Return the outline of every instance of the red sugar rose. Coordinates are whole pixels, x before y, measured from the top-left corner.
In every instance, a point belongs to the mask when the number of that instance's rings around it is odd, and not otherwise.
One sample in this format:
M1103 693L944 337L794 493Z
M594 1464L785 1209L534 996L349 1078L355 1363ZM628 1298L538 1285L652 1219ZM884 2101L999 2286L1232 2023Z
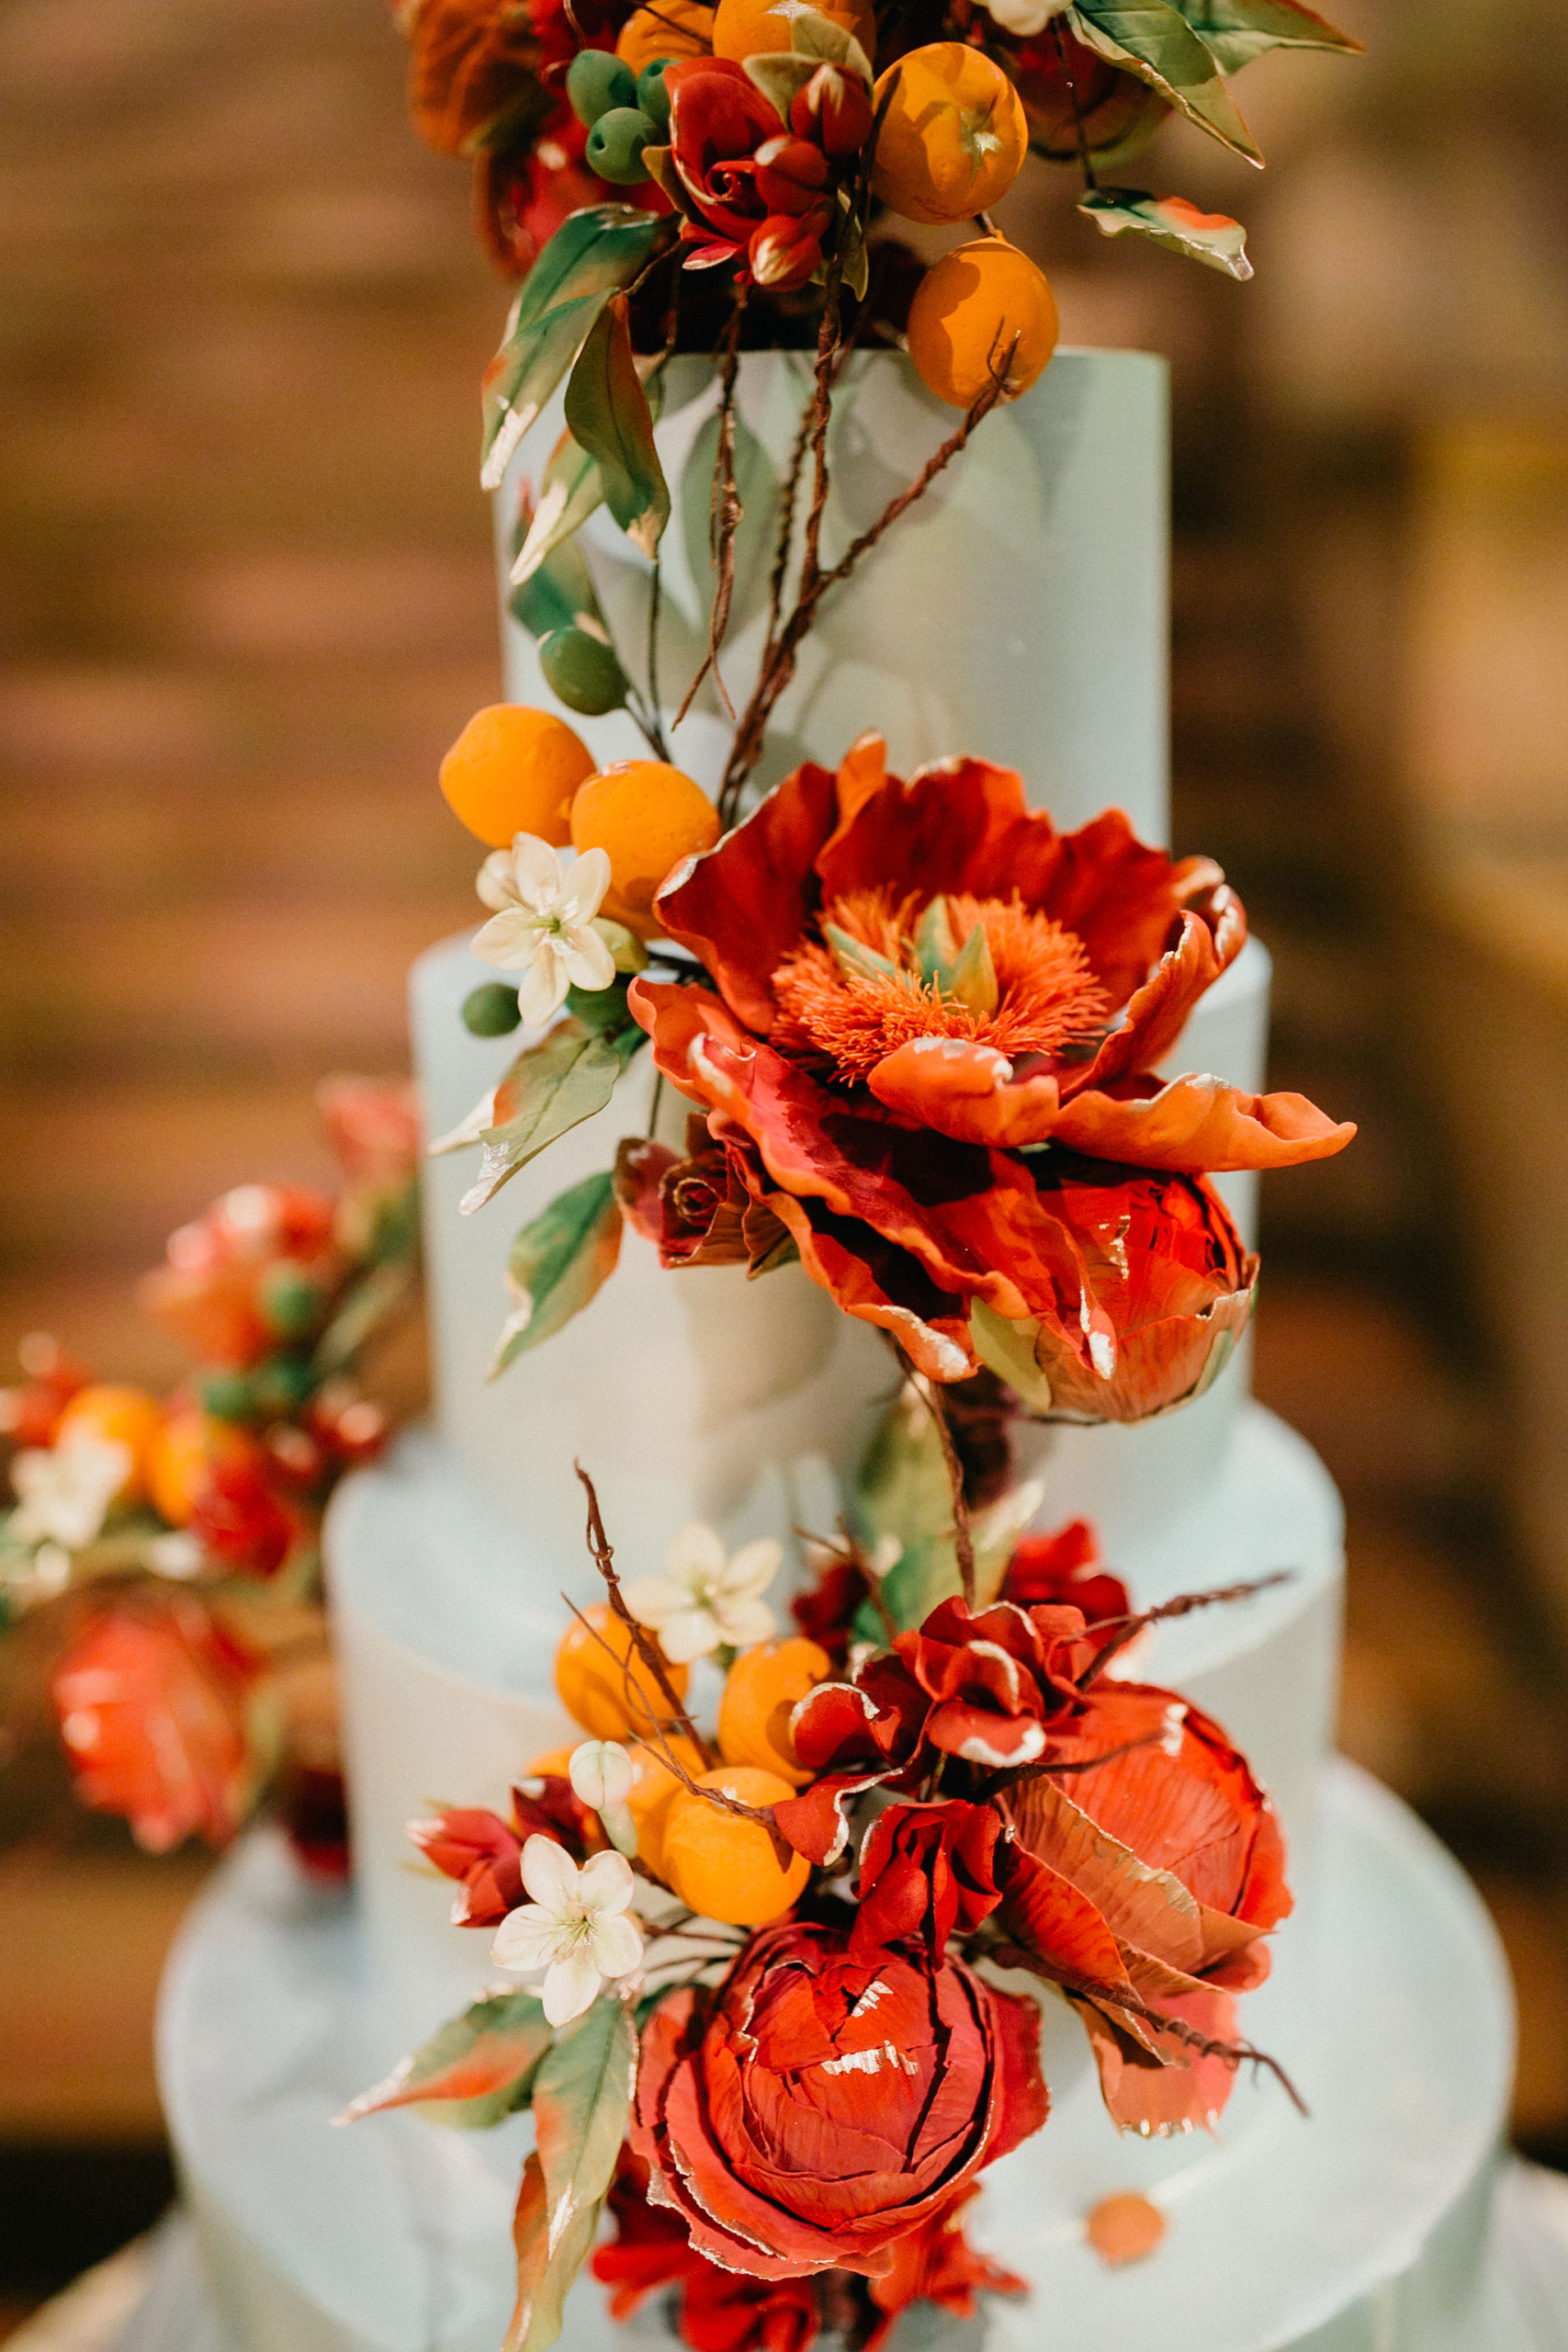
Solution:
M711 1997L687 1988L660 2005L643 2030L631 2143L651 2167L651 2197L685 2216L694 2247L726 2268L778 2280L836 2266L875 2278L894 2272L896 2242L931 2219L979 2169L1040 2129L1049 2104L1038 2067L1038 2015L1033 2004L994 1992L963 1964L914 1948L856 1954L843 1931L790 1921L757 1934Z

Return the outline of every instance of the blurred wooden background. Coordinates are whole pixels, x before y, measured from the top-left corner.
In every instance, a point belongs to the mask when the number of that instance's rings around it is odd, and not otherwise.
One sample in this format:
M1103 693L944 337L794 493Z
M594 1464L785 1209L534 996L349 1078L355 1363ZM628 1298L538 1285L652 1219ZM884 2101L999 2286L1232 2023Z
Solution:
M1568 610L1568 259L1562 250L1564 23L1551 0L1341 0L1371 60L1266 60L1239 89L1273 167L1263 182L1177 131L1156 149L1155 183L1248 218L1259 277L1248 289L1096 237L1058 186L1021 187L1010 208L1053 271L1069 338L1165 349L1177 391L1176 838L1224 860L1278 961L1274 1076L1363 1125L1352 1154L1270 1186L1258 1386L1321 1448L1349 1501L1352 1569L1344 1741L1421 1807L1477 1872L1513 1955L1524 2007L1518 2130L1537 2153L1568 2161L1568 1780L1561 1668L1567 1305L1555 1214L1568 1070L1562 622ZM471 918L474 854L434 790L440 752L499 684L486 512L476 488L477 383L505 304L468 239L465 175L416 147L402 113L402 51L377 0L10 0L0 20L2 695L1 699L0 1360L42 1325L107 1374L163 1382L178 1365L129 1295L172 1227L241 1178L324 1174L310 1095L323 1070L402 1063L404 967L423 944ZM25 2301L133 2229L164 2192L148 2036L157 1967L200 1860L150 1862L73 1811L27 1706L0 1786L0 2291ZM26 1684L26 1640L0 1646L0 1674Z

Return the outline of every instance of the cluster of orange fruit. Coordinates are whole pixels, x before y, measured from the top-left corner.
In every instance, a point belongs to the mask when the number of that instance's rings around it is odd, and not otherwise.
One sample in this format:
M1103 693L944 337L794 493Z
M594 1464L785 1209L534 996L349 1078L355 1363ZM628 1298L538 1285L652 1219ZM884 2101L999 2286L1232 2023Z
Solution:
M947 226L985 215L1013 186L1029 148L1028 122L1017 90L1002 66L984 51L961 41L944 40L909 51L877 76L873 95L880 123L871 178L872 193L891 210L923 226ZM1058 334L1057 307L1047 277L1021 251L993 232L944 255L929 269L915 298L908 327L908 354L928 388L945 402L967 410L986 390L998 365L1006 366L1005 396L1016 397L1034 383L1053 355ZM660 0L632 14L616 40L616 55L635 74L660 62L706 53L741 64L750 56L790 51L793 7L774 0L719 0L716 9L694 0ZM817 11L853 37L869 61L875 58L877 26L872 0L817 0Z
M752 1928L779 1917L800 1897L809 1871L806 1858L792 1852L784 1867L764 1825L720 1809L680 1781L658 1749L640 1737L626 1695L632 1634L606 1604L598 1604L573 1622L557 1651L554 1682L564 1707L588 1736L625 1744L635 1775L626 1804L637 1829L638 1860L692 1910L704 1917ZM826 1651L807 1638L797 1636L764 1641L740 1652L728 1670L717 1713L716 1744L722 1762L716 1768L685 1732L667 1725L661 1736L698 1790L716 1792L761 1808L791 1798L812 1776L796 1762L788 1725L796 1702L834 1670ZM567 1774L572 1749L565 1747L533 1760L529 1774ZM670 1687L683 1702L688 1682L686 1667L666 1664Z
M128 1456L127 1471L112 1501L127 1509L148 1502L171 1527L185 1527L194 1519L200 1493L213 1464L226 1460L249 1468L258 1452L254 1441L234 1424L219 1419L179 1396L167 1407L146 1390L129 1385L103 1383L84 1386L70 1399L55 1427L51 1442L59 1449L83 1438L123 1446Z
M720 830L715 806L694 780L667 763L651 759L622 761L601 769L572 728L548 711L500 703L476 712L441 763L440 785L449 805L469 831L492 848L508 847L518 832L532 834L557 848L604 849L610 860L612 880L602 911L640 937L654 936L653 899L667 876L684 857L714 846Z

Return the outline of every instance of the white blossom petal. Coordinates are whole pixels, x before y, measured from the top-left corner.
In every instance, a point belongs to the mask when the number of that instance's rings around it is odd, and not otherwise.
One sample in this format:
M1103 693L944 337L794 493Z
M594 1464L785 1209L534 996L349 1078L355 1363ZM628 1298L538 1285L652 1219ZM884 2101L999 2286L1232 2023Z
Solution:
M519 984L518 1001L522 1024L538 1029L549 1022L564 1001L570 982L569 970L558 942L547 934L536 933L533 959Z
M550 1964L540 1994L546 2018L552 2026L562 2026L589 2009L597 1995L601 1980L600 1972L583 1950L579 1948Z
M748 1648L771 1638L776 1630L777 1622L772 1610L761 1599L746 1598L737 1601L723 1600L716 1605L713 1613L724 1640L738 1649Z
M614 1979L631 1973L641 1962L643 1956L642 1938L634 1921L625 1912L604 1919L596 1930L593 1945L593 1958L602 1976Z
M615 953L593 928L574 924L566 929L558 948L574 986L595 992L610 986L615 976Z
M671 1613L686 1605L686 1592L666 1577L649 1577L632 1579L623 1585L623 1595L633 1616L644 1626L657 1629Z
M590 1739L579 1745L571 1753L569 1763L569 1777L575 1794L593 1811L602 1813L606 1806L623 1805L632 1785L633 1770L630 1755L618 1742Z
M562 1846L555 1839L535 1832L524 1842L521 1858L521 1876L525 1889L536 1903L557 1914L577 1900L580 1873Z
M516 893L511 854L508 850L495 850L483 863L476 878L476 892L483 904L496 910L516 904Z
M541 934L536 917L516 906L509 904L482 925L470 943L471 952L479 959L503 969L520 968L533 962Z
M610 856L603 848L593 847L579 854L562 888L558 888L555 912L563 925L587 924L597 913L613 878Z
M659 1628L659 1640L667 1658L675 1665L689 1664L713 1651L724 1637L712 1611L704 1606L681 1608L663 1620Z
M688 1590L716 1585L723 1577L727 1564L726 1551L716 1532L706 1523L694 1521L683 1526L671 1542L667 1555L667 1567L671 1577Z
M720 1591L726 1600L751 1597L761 1592L771 1583L780 1566L783 1555L782 1546L776 1539L763 1538L743 1546L729 1562L720 1580Z
M603 1850L589 1859L579 1875L578 1898L585 1911L598 1916L624 1912L633 1892L634 1879L628 1862L618 1853Z
M559 1948L562 1931L554 1911L535 1904L515 1908L501 1922L492 1943L491 1957L497 1965L519 1973L530 1973L552 1963Z
M521 904L541 917L558 912L564 888L560 861L554 848L541 838L522 831L513 838L511 860L516 895Z

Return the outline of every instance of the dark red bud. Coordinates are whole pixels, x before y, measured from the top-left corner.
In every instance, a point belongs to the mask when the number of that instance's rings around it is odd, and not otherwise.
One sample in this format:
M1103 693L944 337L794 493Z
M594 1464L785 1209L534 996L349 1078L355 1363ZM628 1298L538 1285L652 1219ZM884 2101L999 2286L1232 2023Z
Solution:
M805 214L818 203L828 176L828 161L820 147L784 132L764 142L755 153L755 187L771 213Z
M874 119L871 95L861 79L830 63L822 63L790 105L789 126L800 139L816 141L828 157L839 159L859 152L870 135Z
M803 218L773 213L752 233L748 249L750 271L755 283L773 291L788 291L808 281L822 260L819 232L825 218L820 210Z

